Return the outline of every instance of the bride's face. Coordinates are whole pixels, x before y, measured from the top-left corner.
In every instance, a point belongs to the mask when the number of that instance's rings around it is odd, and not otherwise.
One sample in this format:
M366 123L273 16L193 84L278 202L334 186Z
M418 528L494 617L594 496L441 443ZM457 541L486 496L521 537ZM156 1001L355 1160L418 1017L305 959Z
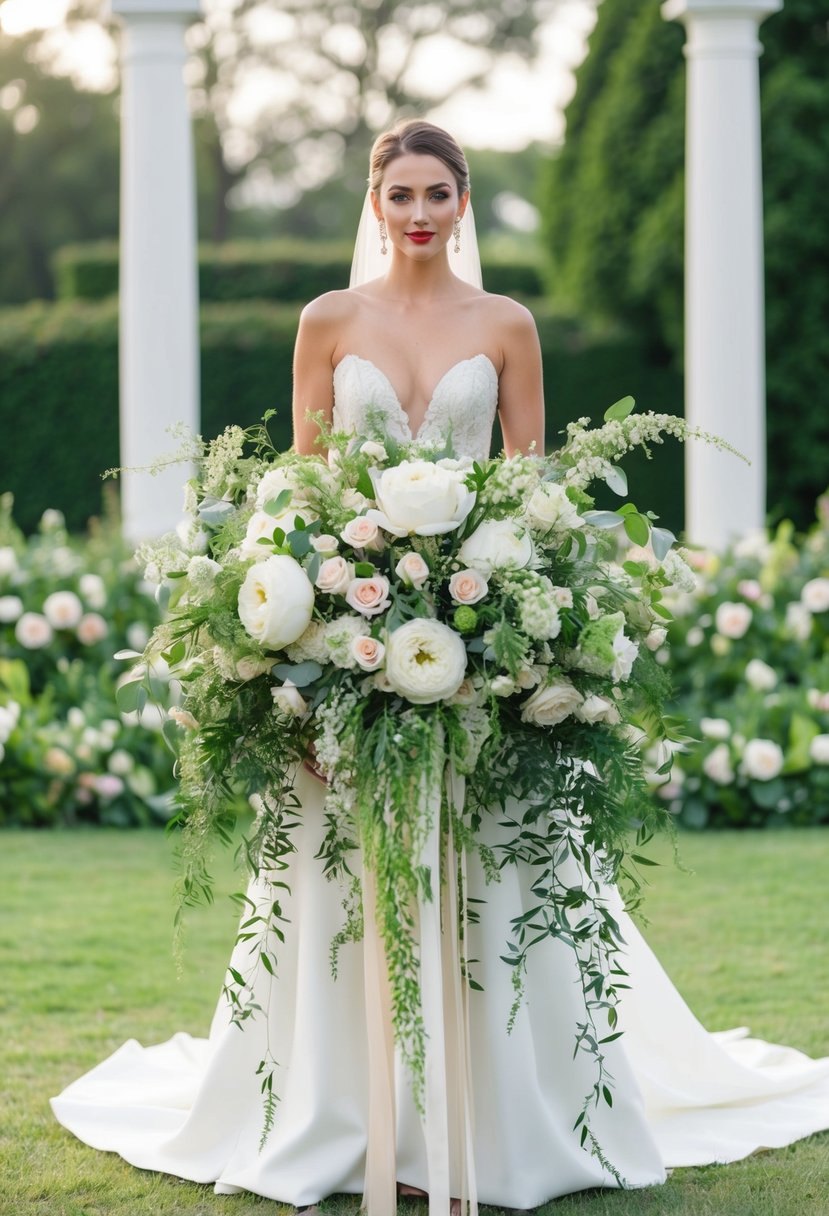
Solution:
M379 192L371 193L375 214L386 221L389 243L406 256L418 261L429 260L446 247L452 236L455 219L463 214L468 198L468 191L460 196L454 175L444 162L431 155L407 153L394 159L387 166Z

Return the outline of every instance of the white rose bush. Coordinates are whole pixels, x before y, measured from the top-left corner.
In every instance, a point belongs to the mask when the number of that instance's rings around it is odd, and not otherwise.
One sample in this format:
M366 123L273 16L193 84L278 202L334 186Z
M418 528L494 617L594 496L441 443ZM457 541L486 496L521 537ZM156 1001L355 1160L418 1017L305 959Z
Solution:
M620 943L604 884L621 880L631 905L638 899L638 846L670 815L649 790L642 756L628 729L634 722L656 742L672 738L677 725L661 713L668 682L647 638L662 638L675 569L686 584L691 573L679 558L670 566L675 537L627 500L618 511L598 510L587 486L597 478L625 499L627 482L617 462L630 449L691 432L682 421L651 414L633 418L631 398L610 408L602 428L574 422L557 454L474 461L420 444L398 444L381 431L350 436L322 428L320 456L275 452L264 424L246 433L234 427L196 452L196 474L187 491L191 520L140 555L169 615L150 641L136 677L127 676L119 694L130 709L151 695L146 673L159 653L182 688L189 729L175 721L178 825L182 830L182 902L210 899L210 838L227 839L240 796L259 808L245 851L255 874L275 880L292 846L295 778L303 766L323 783L327 829L319 864L351 882L352 896L336 946L361 932L359 884L350 878L349 858L356 847L377 876L378 922L387 947L397 1039L414 1077L422 1082L424 1045L411 908L432 891L428 868L413 861L437 806L444 848L479 850L489 875L521 858L537 866L536 905L519 924L504 927L518 1005L526 959L541 923L576 951L584 984L585 1026L616 1002L614 985L597 986ZM273 918L245 931L260 941L251 966L275 969L274 943L286 932L275 897ZM251 1013L249 979L237 973L227 983L240 1022ZM619 532L638 545L650 544L658 561L617 561ZM512 827L497 847L483 843L482 824L494 815ZM561 863L575 853L583 862L584 888L565 885ZM597 1035L588 1029L578 1045L595 1057L601 1092L605 1082ZM195 556L181 539L207 532L207 544ZM594 906L596 916L578 914L581 904Z
M797 535L789 522L735 543L718 556L700 551L685 554L699 576L696 591L673 594L668 598L675 617L668 630L669 650L655 652L669 670L675 690L675 711L687 721L689 733L701 742L674 755L673 779L657 789L681 823L689 827L785 827L829 822L829 753L823 741L829 736L829 494L819 500L815 525L804 535Z
M46 512L37 531L28 537L14 525L10 495L0 497L0 826L109 826L164 825L171 815L173 783L169 748L162 736L163 719L154 705L142 721L133 713L122 715L116 703L117 682L123 678L123 664L112 657L123 646L142 649L161 615L151 587L145 586L116 520L98 521L88 537L69 537L59 511ZM169 681L152 676L155 701L170 703Z

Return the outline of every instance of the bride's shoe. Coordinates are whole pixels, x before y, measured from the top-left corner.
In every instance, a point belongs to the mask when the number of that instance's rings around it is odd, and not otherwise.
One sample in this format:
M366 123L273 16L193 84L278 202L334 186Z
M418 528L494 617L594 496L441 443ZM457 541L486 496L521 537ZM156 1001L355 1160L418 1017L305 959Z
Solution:
M418 1188L405 1184L397 1183L397 1193L399 1198L425 1199L428 1200L428 1193ZM460 1216L461 1205L459 1199L454 1198L450 1200L450 1216Z

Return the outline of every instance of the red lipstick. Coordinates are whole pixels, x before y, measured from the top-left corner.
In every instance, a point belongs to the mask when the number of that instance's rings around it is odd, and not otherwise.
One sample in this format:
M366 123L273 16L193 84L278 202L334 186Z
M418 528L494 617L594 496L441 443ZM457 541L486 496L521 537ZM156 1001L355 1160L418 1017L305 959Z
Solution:
M416 244L426 244L433 238L434 234L433 232L417 231L412 232L407 232L406 236Z

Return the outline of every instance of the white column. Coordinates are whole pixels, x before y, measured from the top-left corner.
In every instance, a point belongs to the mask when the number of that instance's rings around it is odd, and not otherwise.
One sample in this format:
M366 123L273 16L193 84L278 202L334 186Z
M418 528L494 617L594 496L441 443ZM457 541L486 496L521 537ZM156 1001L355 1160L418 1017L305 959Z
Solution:
M751 459L751 465L692 440L686 450L686 530L689 540L721 549L731 538L762 526L765 518L765 376L762 204L758 57L762 49L757 33L761 20L781 7L783 0L666 0L661 10L665 19L679 19L686 27L687 86L685 284L685 347L686 415L691 423L723 436Z
M179 446L166 430L172 423L183 422L196 432L199 425L198 300L193 142L183 74L186 55L184 35L187 24L200 14L200 0L111 0L112 13L122 20L121 217L120 262L120 458L123 468L145 466ZM190 475L188 467L179 464L153 477L146 473L123 473L121 495L124 532L135 541L173 528L182 515L182 486Z

